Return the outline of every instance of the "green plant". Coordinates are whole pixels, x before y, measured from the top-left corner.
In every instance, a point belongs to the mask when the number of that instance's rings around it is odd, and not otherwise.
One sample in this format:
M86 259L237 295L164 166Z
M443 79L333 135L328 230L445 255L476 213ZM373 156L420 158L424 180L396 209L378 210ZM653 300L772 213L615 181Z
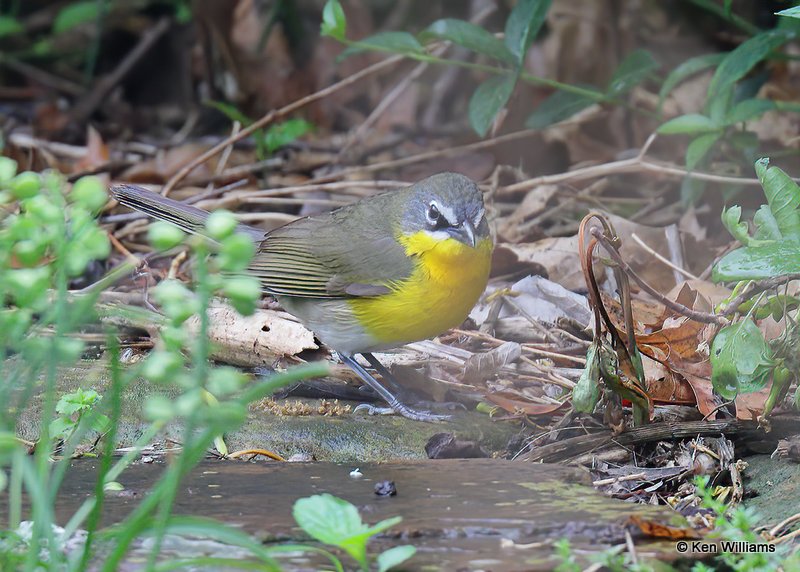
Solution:
M210 365L207 309L213 295L225 296L240 312L252 312L261 291L251 278L237 277L223 281L218 272L236 272L246 265L253 253L235 232L236 222L229 213L217 213L209 219L206 232L217 244L212 255L209 239L194 237L188 241L194 253L196 285L191 289L171 280L162 282L154 293L164 315L136 308L97 306L97 296L104 287L133 268L125 263L89 289L71 293L69 280L82 274L91 261L107 259L111 248L107 235L94 218L107 201L106 189L96 177L84 178L69 186L58 173L18 173L15 162L0 156L0 329L0 445L0 486L8 497L8 521L0 536L0 561L3 570L85 570L89 565L115 571L135 538L151 533L156 548L148 566L152 569L165 532L194 530L242 545L268 569L277 569L273 556L249 537L218 522L178 520L170 511L181 480L215 440L244 421L249 403L273 392L281 385L328 371L326 365L312 364L245 386L240 371ZM147 321L162 328L158 347L144 363L124 371L115 334L109 329L106 358L101 365L108 368L110 380L102 395L84 390L57 399L57 382L61 369L74 363L84 352L84 342L72 335L88 322L96 320L99 309L106 315L144 315ZM116 479L168 422L183 429L183 448L148 494L122 523L101 531L100 518L106 490L119 486ZM91 429L106 431L93 495L86 499L62 528L55 526L54 502L76 448ZM141 374L153 384L154 393L144 405L149 424L130 451L117 461L112 456L124 389ZM39 391L42 397L39 437L32 457L14 435L19 417ZM183 236L163 226L152 227L150 241L166 249L180 242ZM66 553L65 544L80 528L86 532L83 547ZM201 331L189 336L185 321L198 314ZM178 389L179 397L167 401L158 390L168 385ZM23 522L23 494L29 499L31 520ZM93 560L98 542L108 553L101 563Z
M711 510L715 516L715 529L712 534L720 539L722 550L714 561L719 567L723 564L729 569L736 572L762 571L777 570L780 566L785 570L796 570L800 565L800 554L788 555L788 547L779 547L773 552L735 552L726 548L730 543L741 542L750 544L764 542L755 531L759 520L756 513L748 508L740 506L730 508L716 497L713 490L709 485L709 477L703 476L695 478L696 493L702 500L702 507ZM695 566L692 572L701 572L703 568Z
M75 432L82 422L87 424L90 430L101 433L108 429L111 420L107 416L94 411L95 406L100 403L101 397L96 391L79 388L76 392L63 395L59 400L55 409L58 417L51 422L49 427L51 438L58 439L68 439Z
M756 544L764 542L755 531L758 524L758 517L752 510L740 506L730 508L716 496L714 489L709 486L709 476L702 476L695 479L695 492L701 500L701 507L710 510L714 515L715 528L710 537L719 539L721 551L710 561L693 563L691 572L705 572L722 569L740 572L783 570L800 570L800 553L790 554L788 547L781 547L773 551L745 552L738 550L736 543ZM602 565L603 569L615 572L651 571L658 570L665 572L670 571L685 570L685 567L674 567L665 562L649 563L645 561L634 564L632 555L624 550L624 545L609 548L587 558L595 563ZM554 569L558 572L576 572L584 568L575 554L568 539L564 538L555 542L555 556L559 563Z
M800 306L800 300L789 295L763 294L758 299L738 308L746 314L744 318L721 329L714 338L711 349L712 381L715 390L725 398L732 399L738 394L758 391L772 381L764 415L768 414L785 393L800 370L796 350L798 329L788 312ZM714 266L712 276L715 281L736 281L737 285L728 302L723 302L723 308L754 280L769 279L800 272L800 187L778 167L769 167L769 159L759 159L754 166L768 201L755 212L751 224L741 220L743 210L737 205L723 210L722 221L731 234L742 243L741 247L723 256ZM767 342L752 318L764 318L773 315L777 321L786 316L788 326L779 338ZM800 405L800 389L794 398Z
M256 145L256 155L259 160L264 160L276 151L312 131L315 127L311 123L303 119L295 118L271 125L266 129L259 129L252 134ZM237 121L246 127L252 124L253 120L245 115L234 106L225 102L209 101L206 104L220 111L233 121Z
M476 88L470 100L468 113L471 126L481 137L486 135L500 110L505 107L519 81L552 88L557 91L542 103L527 119L526 126L540 128L565 119L594 103L624 103L623 95L651 75L658 66L651 54L644 50L637 50L628 55L620 64L605 87L601 89L567 84L525 72L524 61L529 47L541 29L552 0L518 0L507 19L502 40L481 27L466 21L448 18L436 21L416 35L403 31L385 31L361 40L351 40L346 37L347 23L344 11L338 0L328 0L323 10L321 33L348 46L341 58L366 50L398 54L422 62L468 68L490 76ZM430 51L431 42L448 41L467 49L491 63L473 62L435 56Z
M707 91L702 110L670 119L658 128L659 133L688 135L691 139L686 149L685 160L686 170L691 171L707 164L715 150L721 149L728 160L750 163L758 156L759 141L756 133L746 128L746 122L757 119L768 111L781 110L797 112L800 108L792 103L757 97L758 92L768 77L753 71L763 62L775 58L777 50L797 38L800 28L791 19L781 19L775 29L762 30L731 13L730 2L723 12L717 4L703 0L692 0L695 4L733 23L751 36L730 52L706 54L689 59L676 68L666 77L659 94L660 102L678 85L697 73L714 68L714 72ZM685 202L693 202L704 189L705 182L687 177L683 189Z
M368 541L374 536L399 523L402 519L398 517L386 519L370 527L363 522L355 506L348 502L328 494L323 494L300 499L295 503L293 511L294 518L303 530L315 539L325 544L342 549L358 562L363 572L371 570L366 551ZM379 572L384 572L400 564L413 556L416 550L413 546L405 545L391 548L378 555L376 561Z

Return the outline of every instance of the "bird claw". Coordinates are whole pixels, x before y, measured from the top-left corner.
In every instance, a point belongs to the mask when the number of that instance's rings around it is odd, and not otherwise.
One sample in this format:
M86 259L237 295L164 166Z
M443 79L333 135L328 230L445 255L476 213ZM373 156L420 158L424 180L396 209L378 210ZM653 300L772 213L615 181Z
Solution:
M440 414L436 414L428 411L416 410L403 405L399 405L395 407L379 407L365 403L355 407L353 412L366 411L368 415L388 415L397 414L409 419L417 421L435 422L449 420L453 416Z

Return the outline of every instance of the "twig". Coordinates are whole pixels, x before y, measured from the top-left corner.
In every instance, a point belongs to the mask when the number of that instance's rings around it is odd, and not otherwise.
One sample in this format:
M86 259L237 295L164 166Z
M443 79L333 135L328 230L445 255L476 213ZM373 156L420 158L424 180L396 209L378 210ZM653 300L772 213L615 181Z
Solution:
M795 522L800 521L800 513L796 513L782 521L773 527L769 532L770 536L774 537L781 533L787 527Z
M689 176L695 179L713 182L743 185L760 185L760 181L756 178L733 177L695 171L690 172L676 166L644 159L644 155L656 137L652 134L636 157L577 169L563 173L542 176L529 179L500 188L498 192L508 194L529 190L537 186L547 184L556 184L568 181L579 181L623 173L634 173L645 171L679 177ZM792 179L799 183L800 179Z
M742 434L749 435L758 435L763 438L765 434L755 421L729 420L699 421L686 421L663 423L655 423L628 430L615 436L611 430L603 430L597 433L570 438L540 446L526 454L526 461L565 462L589 452L598 450L609 445L625 446L656 441L692 438L699 436L717 436L721 433L728 435ZM798 416L789 415L773 418L773 430L779 425L778 433L791 432L797 427Z
M278 119L346 87L376 72L393 65L404 59L403 55L397 55L367 67L325 88L298 100L279 109L271 111L237 134L226 139L191 161L172 176L162 190L161 194L166 196L175 186L179 182L192 172L195 168L220 152L228 146L247 137L256 131L263 128Z
M726 307L721 313L723 315L730 315L738 312L739 306L748 301L754 294L771 289L795 280L800 280L800 273L790 273L752 282L738 295L729 302Z
M534 129L529 129L511 133L496 137L487 139L464 145L426 152L399 159L386 161L369 165L346 168L331 174L319 177L309 182L313 184L334 181L352 175L372 172L400 167L427 160L452 156L468 151L488 148L499 144L529 137L540 134L540 130Z
M160 19L156 24L145 31L136 45L110 74L100 79L89 93L72 108L71 117L77 123L83 123L97 108L101 104L108 94L131 70L141 58L169 28L170 20L166 17Z
M637 244L654 257L675 271L690 279L697 280L699 279L690 272L676 265L653 249L642 240L636 233L632 233L631 237Z
M592 482L592 486L604 486L634 480L646 479L648 475L644 472L637 473L621 476L597 480Z
M626 263L617 250L597 227L591 229L591 234L604 247L616 264L638 284L642 289L655 298L661 303L673 310L696 321L704 323L711 323L724 325L729 322L724 316L715 314L697 311L671 300L656 290L635 273L631 267Z

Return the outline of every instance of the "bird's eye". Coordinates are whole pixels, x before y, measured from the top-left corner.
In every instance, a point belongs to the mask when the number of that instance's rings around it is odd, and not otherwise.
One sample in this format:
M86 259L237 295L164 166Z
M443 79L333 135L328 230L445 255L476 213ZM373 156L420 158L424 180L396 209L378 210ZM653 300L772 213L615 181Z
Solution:
M437 207L435 203L431 203L428 208L427 215L428 221L432 224L436 225L440 220L441 214Z

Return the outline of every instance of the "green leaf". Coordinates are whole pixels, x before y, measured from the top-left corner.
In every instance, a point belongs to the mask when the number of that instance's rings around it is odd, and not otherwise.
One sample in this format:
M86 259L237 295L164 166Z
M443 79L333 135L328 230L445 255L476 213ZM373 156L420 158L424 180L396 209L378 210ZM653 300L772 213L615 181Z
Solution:
M712 280L716 282L727 282L747 280L759 280L776 276L800 272L800 250L796 244L787 242L779 242L772 244L743 247L726 254L714 265L712 273Z
M356 560L360 563L366 563L366 543L369 537L369 529L362 521L355 506L348 502L326 493L305 498L298 499L295 503L293 509L293 516L300 527L313 538L325 544L339 547L345 550Z
M97 20L99 12L98 10L100 5L96 0L87 0L80 2L74 2L67 5L58 13L54 20L52 29L54 34L60 34L78 26L84 23Z
M267 151L271 153L291 143L300 137L312 131L314 128L313 124L303 119L291 119L284 122L271 126L267 131L264 137Z
M693 139L687 147L686 156L686 169L690 171L694 170L698 163L703 160L710 150L720 138L722 134L719 130L701 135Z
M232 121L236 121L245 126L250 126L254 121L248 117L233 105L226 102L212 100L208 100L203 103L209 107L216 109L228 117Z
M783 30L771 30L757 35L749 39L728 54L720 64L711 80L708 91L707 100L711 101L730 88L750 71L755 65L761 61L773 50L779 47L794 37L793 33Z
M378 572L387 572L392 568L401 564L410 558L417 552L415 546L405 545L394 547L383 552L377 557Z
M733 0L725 0L723 1L724 13L726 18L731 18L732 14L732 8Z
M756 228L754 238L761 241L781 240L783 237L776 219L768 205L762 205L755 214L753 221Z
M791 8L790 8L777 12L776 11L776 15L788 17L793 18L800 18L800 6L796 6Z
M575 410L581 412L592 413L600 397L600 387L599 383L600 375L600 365L598 351L598 344L595 340L589 347L586 354L586 365L578 381L573 389L572 396L572 403Z
M765 113L776 108L775 104L772 100L752 98L741 101L729 112L725 118L725 125L731 125L747 121L759 117Z
M699 114L688 114L676 117L662 124L658 129L658 133L663 134L698 134L718 130L720 127L707 116Z
M466 21L448 18L435 21L425 30L418 35L420 41L427 42L432 39L447 40L473 51L506 63L515 63L515 58L503 42L485 29Z
M0 38L20 33L24 31L24 27L16 18L0 15Z
M776 167L768 167L769 159L763 158L755 162L756 172L768 201L768 203L783 237L794 242L800 242L800 187L783 171Z
M506 105L513 91L517 78L516 74L509 73L492 77L479 85L470 99L468 112L471 125L478 135L485 136L498 112Z
M641 49L637 49L628 55L620 64L615 71L607 87L607 93L609 97L613 97L623 94L645 79L650 74L660 66L649 51Z
M741 208L738 204L731 207L726 209L724 208L721 216L723 224L730 233L735 238L740 242L745 245L749 244L751 239L747 223L741 220Z
M525 126L531 128L540 129L567 119L571 117L580 111L592 105L595 101L592 99L581 95L568 92L556 91L543 101L535 111L530 115L526 121Z
M367 51L377 51L388 52L403 55L425 54L424 48L414 36L407 32L389 31L379 33L353 43L339 56L340 60L355 54Z
M713 53L691 58L683 62L670 73L665 80L659 93L659 109L663 104L663 102L668 94L679 84L691 76L702 71L717 65L728 55L724 53Z
M738 393L747 393L759 390L766 381L763 375L756 372L771 361L769 347L761 332L752 319L748 318L740 322L726 326L719 331L712 342L710 357L712 368L712 384L716 392L726 399L734 399Z
M321 28L320 32L322 36L328 36L340 41L345 40L346 30L346 19L343 8L338 0L328 0L323 8Z
M517 68L521 67L528 49L544 22L552 0L518 0L506 22L505 29L505 43L514 58Z

